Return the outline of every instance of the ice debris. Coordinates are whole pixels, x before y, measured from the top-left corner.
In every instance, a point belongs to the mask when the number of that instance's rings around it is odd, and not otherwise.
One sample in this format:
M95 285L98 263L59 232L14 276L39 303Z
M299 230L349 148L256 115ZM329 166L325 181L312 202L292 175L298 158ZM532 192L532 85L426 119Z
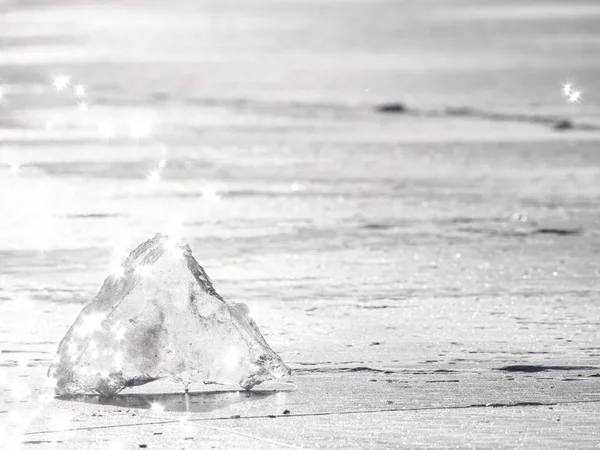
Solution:
M194 382L215 383L234 383L248 389L267 380L280 378L292 372L269 346L261 334L244 304L227 302L215 290L207 274L194 258L189 247L178 245L165 236L158 234L135 249L121 265L122 270L109 276L92 302L85 306L61 342L49 372L56 382L55 394L61 396L84 394L114 395L124 388L148 383L158 379L166 379L187 385Z

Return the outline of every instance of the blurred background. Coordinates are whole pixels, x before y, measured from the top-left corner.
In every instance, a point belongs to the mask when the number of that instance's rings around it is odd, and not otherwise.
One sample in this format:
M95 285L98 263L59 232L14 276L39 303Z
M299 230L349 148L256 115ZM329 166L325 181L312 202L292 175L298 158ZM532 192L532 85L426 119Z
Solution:
M309 360L368 361L384 364L418 363L446 341L501 342L511 361L521 346L553 347L557 320L570 319L580 340L593 340L595 323L588 321L592 294L597 292L600 188L600 107L597 93L600 76L600 4L596 1L488 0L287 0L53 1L1 0L0 7L0 293L4 317L23 316L25 303L8 301L26 297L32 328L2 323L0 345L12 352L2 355L15 364L27 343L38 345L40 372L83 303L91 300L110 271L137 243L165 231L188 242L224 297L247 302L270 343L292 364ZM593 351L573 347L568 352L575 359L593 358ZM565 82L582 94L573 100L563 92ZM369 347L372 341L389 341L389 348ZM476 336L470 327L480 319L481 328Z

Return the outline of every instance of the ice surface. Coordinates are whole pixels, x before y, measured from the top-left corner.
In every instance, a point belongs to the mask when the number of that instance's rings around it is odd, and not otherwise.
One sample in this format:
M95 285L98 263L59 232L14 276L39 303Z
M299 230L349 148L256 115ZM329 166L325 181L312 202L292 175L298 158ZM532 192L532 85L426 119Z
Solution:
M288 375L290 370L266 342L249 314L246 305L226 302L214 289L208 276L192 255L189 246L181 246L162 235L157 235L136 248L123 263L120 270L107 278L95 299L84 308L61 342L48 374L56 379L56 395L89 394L113 395L126 387L144 384L159 379L166 379L187 384L194 382L236 383L247 390L264 381Z

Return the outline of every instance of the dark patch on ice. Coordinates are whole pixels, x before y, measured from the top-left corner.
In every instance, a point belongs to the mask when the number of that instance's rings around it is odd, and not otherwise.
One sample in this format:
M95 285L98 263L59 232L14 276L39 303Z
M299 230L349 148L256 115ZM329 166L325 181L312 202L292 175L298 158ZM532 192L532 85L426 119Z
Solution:
M458 383L460 381L458 380L453 379L449 380L427 380L424 382L429 383L450 383L450 382L454 383Z
M565 130L572 129L573 127L573 122L567 119L563 119L556 121L553 128L556 130Z
M549 125L555 128L557 123L565 122L565 119L560 117L506 112L508 113L481 110L471 107L448 107L442 112L441 116L452 116L477 118L491 121L508 122L513 122L543 124ZM598 129L599 127L591 125L580 125L576 128L591 129ZM570 121L570 129L575 128L575 124Z
M22 353L34 354L41 353L49 353L48 351L44 351L26 350L16 350L6 349L2 349L0 352L1 353L17 353L15 354ZM54 345L54 342L50 342L53 343Z
M363 309L375 309L400 308L400 306L396 305L356 305L356 308Z
M349 368L345 369L339 369L340 371L353 372L369 372L384 373L386 374L390 373L394 373L394 371L379 369L372 368L364 366L360 366L360 367Z
M170 98L169 94L166 92L159 91L152 94L152 99L158 102L163 102L161 103L167 102Z
M378 230L386 230L390 229L395 228L395 226L390 224L368 223L370 224L366 224L362 227L365 229Z
M531 232L537 234L550 234L562 236L569 236L578 235L582 234L582 230L577 228L573 229L557 228L539 228Z
M528 230L526 229L520 229L505 231L489 231L490 235L496 236L513 237L522 237L538 235L545 235L568 236L577 236L583 234L583 230L579 228L563 228L543 227L541 228L536 228Z
M395 383L406 384L410 383L409 381L405 380L389 379L385 379L386 382L391 383ZM409 388L406 386L401 386L401 388Z
M391 230L393 231L410 228L410 227L414 226L415 222L411 221L397 221L393 222L384 223L374 222L370 222L359 226L361 229L377 231L386 231Z
M469 224L477 221L473 218L469 217L456 217L451 219L450 220L449 222L453 224Z
M482 405L478 404L471 405L468 407L490 407L494 408L501 407L508 407L531 406L553 406L557 404L555 403L531 402L515 402L513 403L490 403Z
M63 441L58 440L60 441L41 440L34 440L30 441L22 441L23 444L37 445L46 444L59 443L63 443Z
M357 367L345 367L323 368L325 367L318 368L302 369L298 369L295 371L299 373L303 372L326 373L348 373L361 372L376 373L380 373L389 374L397 372L392 370L378 369L365 366L359 366Z
M328 361L324 361L326 362L299 362L296 364L300 365L304 365L313 366L321 364L329 364L332 362Z
M376 111L383 113L405 113L407 110L406 106L402 103L394 102L396 103L392 103L382 104L376 107Z
M445 118L452 117L471 118L499 122L509 122L539 124L548 126L557 131L577 130L594 131L600 130L600 125L585 123L576 123L563 117L551 115L530 114L511 112L488 111L466 106L450 106L443 109L426 109L412 108L400 102L390 102L374 106L375 111L381 113L388 113L408 115L417 117L432 118Z
M509 372L520 372L531 373L551 371L562 371L585 370L592 370L597 369L596 367L586 366L554 366L532 365L511 365L495 369L497 370Z
M453 107L455 106L450 106L445 109L445 114L448 116L467 116L474 115L475 113L475 109L469 107L463 106Z

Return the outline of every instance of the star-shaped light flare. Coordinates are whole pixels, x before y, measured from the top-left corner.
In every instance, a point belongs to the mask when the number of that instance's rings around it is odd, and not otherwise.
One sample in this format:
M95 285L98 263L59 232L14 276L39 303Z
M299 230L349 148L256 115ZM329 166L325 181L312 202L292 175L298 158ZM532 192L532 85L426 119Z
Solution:
M567 99L570 103L581 103L582 98L582 94L581 91L575 90L573 87L572 83L566 82L567 83L562 83L562 93Z
M87 97L86 96L86 87L80 84L74 87L74 92L76 97L81 98Z
M53 80L52 84L57 92L60 92L66 89L69 85L71 80L70 76L66 75L58 75L54 77L53 76Z
M572 91L568 99L570 103L580 103L581 101L581 92L579 91Z

